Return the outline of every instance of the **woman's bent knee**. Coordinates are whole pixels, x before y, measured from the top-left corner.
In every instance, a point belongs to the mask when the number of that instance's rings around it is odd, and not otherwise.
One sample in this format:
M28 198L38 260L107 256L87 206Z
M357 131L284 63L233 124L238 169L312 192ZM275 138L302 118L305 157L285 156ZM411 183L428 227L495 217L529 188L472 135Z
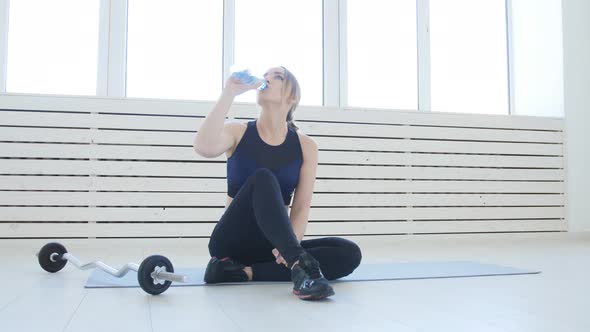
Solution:
M339 241L340 243L339 248L341 251L341 259L338 267L330 271L325 271L328 273L323 273L327 280L332 280L337 279L351 274L360 264L362 259L362 255L360 247L355 243L346 239L340 238Z
M216 255L216 247L214 241L210 240L208 244L208 249L211 257L217 256Z
M273 172L267 168L259 168L248 178L248 182L254 184L254 187L271 188L275 189L279 191L281 190L279 181Z
M350 270L349 274L360 265L362 258L362 253L360 247L354 242L343 238L339 238L342 247L346 252L349 259L348 259Z
M267 168L258 168L252 175L256 181L261 181L276 180L276 176Z
M347 249L349 259L347 261L347 265L344 270L346 276L350 274L360 265L362 258L362 254L359 246L352 242L351 243Z

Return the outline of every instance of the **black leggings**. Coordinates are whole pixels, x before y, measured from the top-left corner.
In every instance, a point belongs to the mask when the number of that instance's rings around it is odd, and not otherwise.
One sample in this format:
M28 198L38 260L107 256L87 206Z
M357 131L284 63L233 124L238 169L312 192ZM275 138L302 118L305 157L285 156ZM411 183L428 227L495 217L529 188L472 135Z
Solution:
M254 281L291 281L291 270L282 264L277 264L271 249L276 248L290 266L296 261L301 253L306 251L319 261L322 273L329 280L337 279L352 273L360 263L362 257L360 249L354 242L343 238L334 237L303 240L299 243L293 229L283 201L278 181L272 172L265 168L260 168L253 173L242 186L224 213L212 232L208 247L211 255L219 258L230 257L236 261L252 267Z

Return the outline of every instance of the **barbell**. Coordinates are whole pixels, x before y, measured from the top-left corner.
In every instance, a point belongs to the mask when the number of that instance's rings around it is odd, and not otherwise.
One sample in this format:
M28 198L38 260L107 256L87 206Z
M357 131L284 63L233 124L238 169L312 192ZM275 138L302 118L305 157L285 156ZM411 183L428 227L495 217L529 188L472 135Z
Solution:
M128 263L118 270L100 261L94 261L83 265L78 259L66 250L65 246L56 242L52 242L44 245L36 255L37 255L40 266L47 272L54 273L59 271L64 268L68 261L80 269L83 270L94 268L98 268L118 278L122 277L130 271L136 271L139 284L142 289L146 292L153 295L161 294L169 288L172 282L188 282L188 276L179 274L175 274L173 266L169 259L161 255L152 255L143 260L140 265L133 263Z

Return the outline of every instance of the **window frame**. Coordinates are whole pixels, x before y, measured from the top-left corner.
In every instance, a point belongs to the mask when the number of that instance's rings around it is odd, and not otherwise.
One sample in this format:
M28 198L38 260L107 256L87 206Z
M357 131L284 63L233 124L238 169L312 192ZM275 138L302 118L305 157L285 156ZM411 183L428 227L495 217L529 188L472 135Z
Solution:
M99 46L96 96L126 98L127 46L128 0L100 0ZM322 6L323 10L323 107L340 109L347 106L347 56L346 52L347 36L347 0L323 0ZM417 16L417 75L418 111L431 111L430 33L429 28L429 0L415 0ZM235 0L223 0L223 32L222 67L219 72L222 77L222 88L226 77L230 74L230 67L234 62L235 40ZM0 0L0 93L6 93L8 24L10 0ZM514 115L513 66L512 58L513 50L511 35L512 31L511 0L505 0L507 26L506 31L508 74L508 113Z

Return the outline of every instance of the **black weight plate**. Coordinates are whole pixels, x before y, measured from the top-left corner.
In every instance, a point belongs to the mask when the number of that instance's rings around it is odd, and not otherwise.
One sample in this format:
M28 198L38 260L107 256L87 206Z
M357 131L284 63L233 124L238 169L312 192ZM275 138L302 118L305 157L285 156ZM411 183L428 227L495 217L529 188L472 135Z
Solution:
M151 276L151 274L154 270L156 266L162 267L165 266L167 272L174 272L172 264L169 259L163 256L159 255L153 255L146 258L140 265L138 272L138 280L139 284L144 291L150 294L155 295L161 294L169 288L172 282L167 280L162 284L158 283L154 284L154 280Z
M38 261L42 268L48 272L54 273L62 269L66 264L68 260L62 260L61 258L67 251L65 247L60 243L52 242L53 243L48 243L41 248L38 255ZM55 262L51 261L50 256L55 253L59 255L54 257Z

